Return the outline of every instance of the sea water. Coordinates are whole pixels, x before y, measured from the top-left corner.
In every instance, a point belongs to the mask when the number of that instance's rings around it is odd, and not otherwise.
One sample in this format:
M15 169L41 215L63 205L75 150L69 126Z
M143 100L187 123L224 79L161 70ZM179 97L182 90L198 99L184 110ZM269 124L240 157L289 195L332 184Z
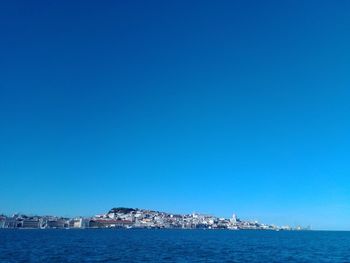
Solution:
M248 231L212 230L170 230L124 229L82 229L22 230L2 229L0 233L0 262L350 262L350 232L304 231Z

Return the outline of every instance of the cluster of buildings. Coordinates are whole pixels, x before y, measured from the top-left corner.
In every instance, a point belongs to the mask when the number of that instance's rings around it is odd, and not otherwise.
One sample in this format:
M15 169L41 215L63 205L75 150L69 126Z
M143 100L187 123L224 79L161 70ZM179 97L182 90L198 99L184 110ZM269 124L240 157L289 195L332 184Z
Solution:
M234 215L230 218L221 218L209 215L204 215L195 213L182 215L142 209L125 208L120 207L112 209L105 214L95 216L88 218L79 217L77 218L68 218L49 216L29 216L16 214L11 217L4 216L0 216L0 228L38 228L42 229L53 228L159 228L188 229L224 229L237 230L241 229L264 230L305 230L300 227L292 228L288 226L282 227L258 223L257 221L252 222L240 220Z
M84 228L89 227L89 219L83 218L82 217L78 218L67 218L51 216L29 216L16 214L11 217L9 217L2 215L0 217L0 228L38 228L42 229L49 228Z

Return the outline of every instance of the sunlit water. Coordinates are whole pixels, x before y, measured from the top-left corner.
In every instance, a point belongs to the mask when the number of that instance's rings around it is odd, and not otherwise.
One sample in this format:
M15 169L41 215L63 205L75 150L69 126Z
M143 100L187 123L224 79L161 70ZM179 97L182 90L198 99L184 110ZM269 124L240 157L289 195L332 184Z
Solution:
M350 232L318 232L314 231L304 232L244 231L214 230L124 230L102 229L68 230L15 230L5 229L0 231L0 262L350 262Z

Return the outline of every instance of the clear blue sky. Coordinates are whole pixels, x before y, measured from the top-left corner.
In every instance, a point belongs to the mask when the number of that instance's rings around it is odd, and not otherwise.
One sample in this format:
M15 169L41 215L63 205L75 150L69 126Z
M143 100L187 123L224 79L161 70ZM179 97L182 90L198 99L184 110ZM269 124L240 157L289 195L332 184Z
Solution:
M156 209L174 212L202 212L228 217L234 212L243 218L278 224L301 224L326 229L350 229L350 24L350 3L345 1L62 1L8 1L0 4L0 212L10 214L15 212L66 215L90 215L104 212L114 206L123 206Z

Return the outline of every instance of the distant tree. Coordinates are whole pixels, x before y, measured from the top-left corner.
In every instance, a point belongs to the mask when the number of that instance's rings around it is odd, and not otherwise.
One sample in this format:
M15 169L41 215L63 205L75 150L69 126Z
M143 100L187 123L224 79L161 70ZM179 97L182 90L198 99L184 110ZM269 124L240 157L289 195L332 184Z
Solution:
M136 211L136 210L132 208L118 207L117 208L113 208L108 212L111 213L119 213L126 214L130 213L134 211Z

